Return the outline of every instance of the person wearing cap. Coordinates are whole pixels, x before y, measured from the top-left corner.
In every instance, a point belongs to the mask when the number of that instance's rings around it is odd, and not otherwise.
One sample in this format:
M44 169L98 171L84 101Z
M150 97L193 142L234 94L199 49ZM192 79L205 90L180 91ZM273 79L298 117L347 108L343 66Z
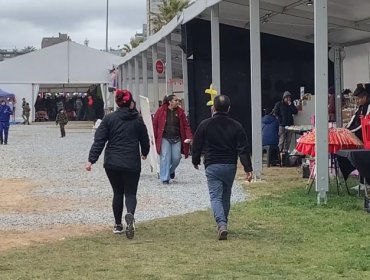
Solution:
M279 150L282 152L287 152L289 149L292 135L291 132L286 130L285 127L294 125L294 121L293 116L299 112L296 107L293 103L291 94L289 91L285 91L283 95L283 99L275 104L274 109L274 115L278 118L279 122Z
M128 239L134 238L134 217L137 204L137 192L141 169L141 158L146 159L150 149L148 133L145 125L137 110L130 109L133 99L130 91L117 89L115 97L115 102L119 108L114 112L107 115L103 118L95 133L94 140L88 156L88 161L85 166L87 171L91 171L92 166L97 160L105 147L104 168L113 190L113 201L112 205L115 221L115 225L113 231L114 234L121 234L125 232ZM122 221L124 198L127 212L125 216L126 226L126 230L123 229Z
M369 107L370 101L370 84L366 84L365 86L362 84L357 84L357 85L356 89L352 95L356 97L356 101L358 105L358 108L347 125L346 124L346 128L350 130L352 132L362 141L363 141L362 132L361 120L360 116L370 115L370 105Z

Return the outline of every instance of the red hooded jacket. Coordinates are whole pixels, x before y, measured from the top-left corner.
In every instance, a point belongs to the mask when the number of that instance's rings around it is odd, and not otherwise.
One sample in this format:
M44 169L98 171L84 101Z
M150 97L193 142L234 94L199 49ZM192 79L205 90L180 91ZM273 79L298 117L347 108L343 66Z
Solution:
M153 121L153 125L154 133L156 144L157 153L160 154L161 150L161 143L166 122L167 116L168 104L166 103L159 108L155 114ZM178 115L180 122L180 127L181 149L181 153L185 155L185 158L187 158L189 154L189 144L185 144L184 141L187 139L193 139L192 134L186 117L185 112L182 108L178 107L174 110L177 110Z

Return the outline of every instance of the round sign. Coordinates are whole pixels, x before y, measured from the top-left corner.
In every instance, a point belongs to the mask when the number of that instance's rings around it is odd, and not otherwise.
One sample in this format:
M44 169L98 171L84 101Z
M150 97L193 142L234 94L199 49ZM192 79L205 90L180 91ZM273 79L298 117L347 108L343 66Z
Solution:
M156 70L158 74L163 74L165 69L165 66L162 60L161 61L160 59L156 61L155 66Z

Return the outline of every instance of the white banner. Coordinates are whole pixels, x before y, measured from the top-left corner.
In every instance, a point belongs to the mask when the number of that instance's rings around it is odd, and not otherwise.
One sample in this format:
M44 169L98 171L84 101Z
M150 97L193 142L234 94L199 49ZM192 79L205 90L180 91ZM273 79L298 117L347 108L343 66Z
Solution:
M146 97L140 95L140 99L141 113L144 122L147 128L150 142L150 149L149 158L151 167L151 171L155 173L156 175L159 173L158 156L156 149L155 141L154 132L151 113L150 112L150 106L149 99Z

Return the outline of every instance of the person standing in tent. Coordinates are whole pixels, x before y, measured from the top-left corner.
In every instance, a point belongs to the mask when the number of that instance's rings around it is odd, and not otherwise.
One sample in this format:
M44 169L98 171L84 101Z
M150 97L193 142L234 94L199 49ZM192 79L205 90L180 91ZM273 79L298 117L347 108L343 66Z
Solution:
M6 104L5 100L1 100L0 107L0 144L3 144L7 145L8 143L8 135L10 123L10 115L14 114L13 113L10 107L7 105Z
M87 120L92 121L95 119L95 114L94 103L94 99L92 95L88 95L87 98Z
M297 115L298 111L296 107L292 101L292 96L289 91L285 91L283 95L282 101L277 102L274 107L274 115L278 118L279 122L279 148L280 152L284 153L289 151L292 136L291 132L285 129L286 126L290 126L294 125L294 120L293 115Z

